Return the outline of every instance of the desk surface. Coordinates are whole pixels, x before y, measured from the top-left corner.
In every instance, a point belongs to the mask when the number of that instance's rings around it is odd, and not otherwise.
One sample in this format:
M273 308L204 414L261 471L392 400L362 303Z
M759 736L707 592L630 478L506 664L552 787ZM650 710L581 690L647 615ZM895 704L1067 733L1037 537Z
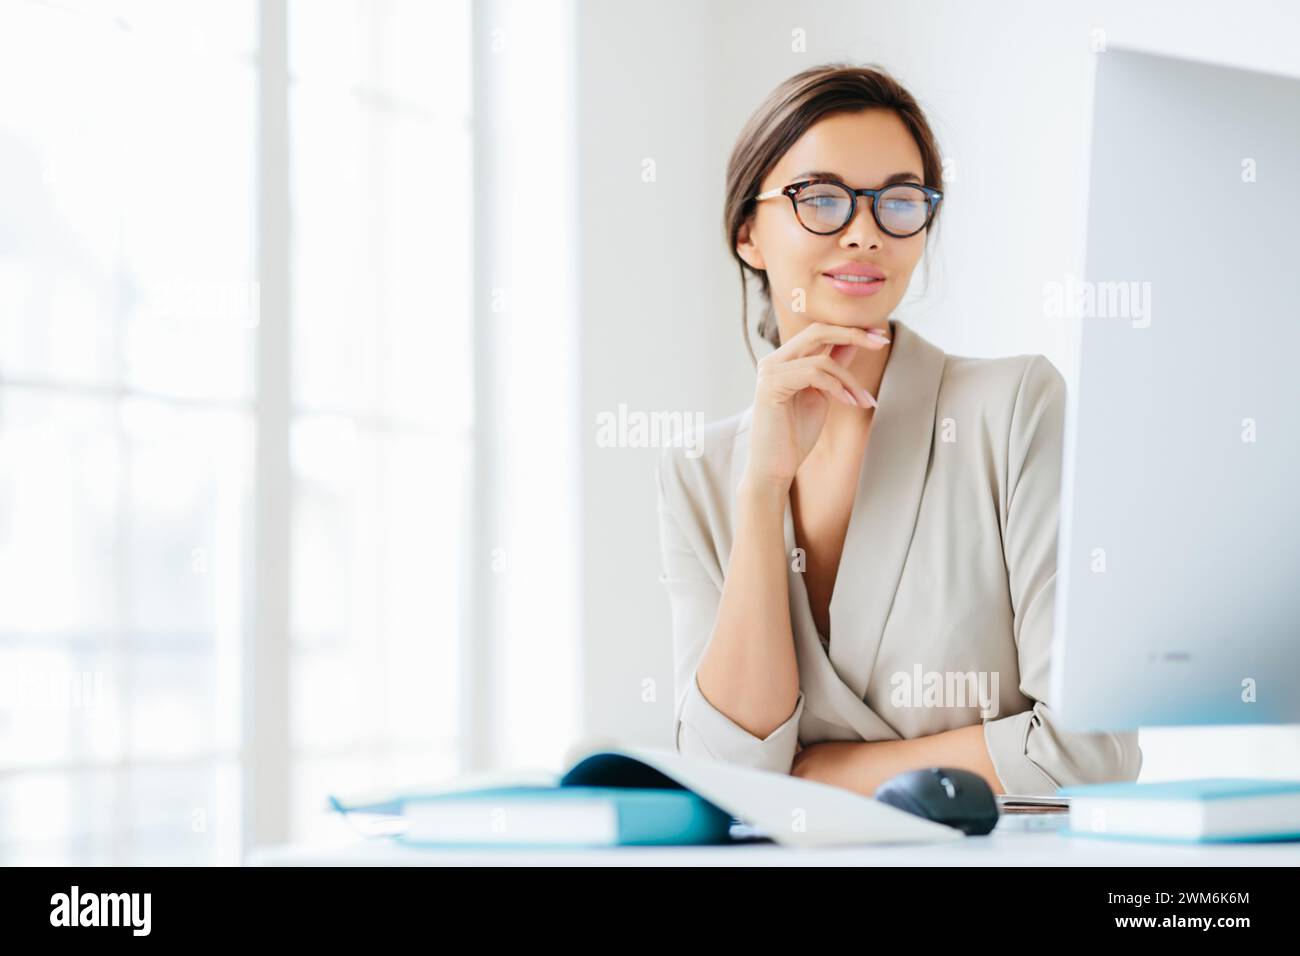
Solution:
M764 842L708 847L637 847L574 849L417 849L380 838L322 847L296 846L267 847L252 850L247 864L259 866L750 866L1260 866L1300 866L1300 842L1241 844L1182 845L1068 837L1054 831L998 830L988 835L939 844L852 847L823 849L792 849Z

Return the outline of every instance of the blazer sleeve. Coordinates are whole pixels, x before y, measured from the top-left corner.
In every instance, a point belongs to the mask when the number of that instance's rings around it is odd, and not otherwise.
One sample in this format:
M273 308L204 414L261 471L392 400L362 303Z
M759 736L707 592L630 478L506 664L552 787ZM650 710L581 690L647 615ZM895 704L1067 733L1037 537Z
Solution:
M1026 367L1012 413L1008 445L1007 490L1003 543L1009 582L1022 694L1034 702L1030 710L984 722L985 742L998 775L1008 793L1053 794L1059 787L1106 781L1131 781L1137 778L1142 760L1136 731L1087 733L1067 731L1057 725L1049 701L1050 657L1054 623L1054 604L1066 386L1062 375L1043 355L1033 355Z
M804 706L802 689L790 717L764 739L753 735L715 708L700 690L695 674L709 641L721 599L722 571L715 558L703 559L698 547L708 535L693 519L674 448L665 448L657 467L658 507L662 564L661 580L670 597L675 681L674 746L679 754L780 773L789 774L798 745L797 733Z

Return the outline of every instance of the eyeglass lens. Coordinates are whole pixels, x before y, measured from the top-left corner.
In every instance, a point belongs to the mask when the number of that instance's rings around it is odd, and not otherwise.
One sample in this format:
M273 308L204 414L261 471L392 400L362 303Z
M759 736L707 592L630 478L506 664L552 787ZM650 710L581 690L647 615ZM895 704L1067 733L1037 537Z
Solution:
M819 233L835 232L847 224L853 208L852 195L848 190L833 183L819 183L806 186L795 195L795 209L799 219L806 229ZM899 184L887 188L876 197L876 215L881 226L889 232L902 235L915 233L925 226L929 213L929 200L924 191L908 184Z

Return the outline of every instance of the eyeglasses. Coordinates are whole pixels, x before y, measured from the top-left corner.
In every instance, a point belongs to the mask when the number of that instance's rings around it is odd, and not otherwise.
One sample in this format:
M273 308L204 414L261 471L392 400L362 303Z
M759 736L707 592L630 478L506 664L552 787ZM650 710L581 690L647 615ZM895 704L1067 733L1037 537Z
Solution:
M881 229L890 236L904 238L918 233L930 223L943 194L934 188L912 183L895 184L879 189L855 189L835 180L820 179L803 181L767 191L753 198L759 201L784 195L790 198L797 219L805 229L819 235L829 235L843 229L855 216L857 195L870 197L873 217Z

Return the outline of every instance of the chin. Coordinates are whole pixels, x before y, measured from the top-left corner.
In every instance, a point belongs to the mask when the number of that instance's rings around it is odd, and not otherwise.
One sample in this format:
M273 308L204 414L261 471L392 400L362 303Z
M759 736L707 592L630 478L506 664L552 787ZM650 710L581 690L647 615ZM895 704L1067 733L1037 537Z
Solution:
M837 325L853 327L866 329L875 326L885 325L888 312L882 314L878 309L873 308L870 313L860 312L837 315L827 320Z

